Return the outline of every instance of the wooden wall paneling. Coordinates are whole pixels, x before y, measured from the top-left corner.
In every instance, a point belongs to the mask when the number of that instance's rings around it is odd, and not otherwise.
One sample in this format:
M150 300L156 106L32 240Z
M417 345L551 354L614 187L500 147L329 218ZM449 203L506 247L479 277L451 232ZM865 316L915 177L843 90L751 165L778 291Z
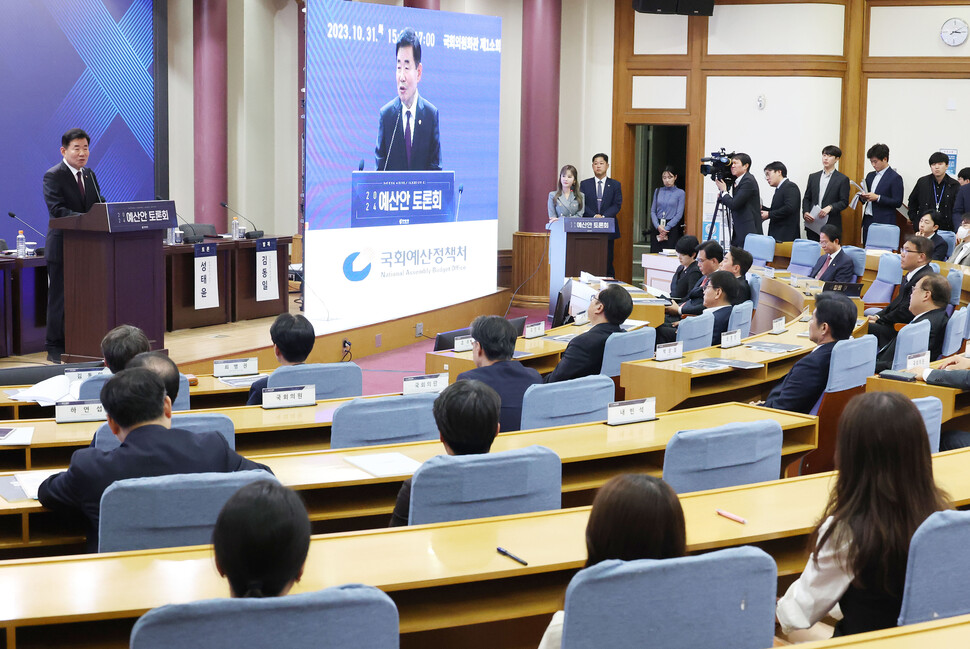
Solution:
M687 151L687 167L685 174L686 197L685 202L685 222L686 232L702 239L703 203L703 185L710 181L700 173L700 160L709 153L705 149L706 126L704 118L706 102L707 76L701 69L707 50L708 28L708 18L691 16L688 21L689 53L692 63L692 70L688 82L688 106L690 114L688 124Z
M537 233L520 231L513 234L511 290L519 289L511 303L515 306L531 308L548 306L550 274L547 254L549 236L548 232Z
M515 288L511 285L512 279L512 260L513 254L511 249L497 250L497 286L502 287L507 287Z
M629 124L625 116L632 106L632 75L628 63L633 57L634 23L634 11L631 3L624 0L615 0L614 19L614 86L610 176L619 181L625 190L626 197L617 216L617 226L620 231L620 238L614 241L614 268L617 279L629 282L632 278L633 212L633 189L635 174L635 128Z
M842 98L841 144L843 155L839 163L839 170L857 183L864 177L866 169L864 158L866 149L865 142L865 107L867 95L867 80L863 74L862 60L868 47L868 13L865 7L865 0L848 0L845 13L844 52L846 56L846 71L843 79ZM861 234L862 206L852 209L843 210L843 243L861 246Z

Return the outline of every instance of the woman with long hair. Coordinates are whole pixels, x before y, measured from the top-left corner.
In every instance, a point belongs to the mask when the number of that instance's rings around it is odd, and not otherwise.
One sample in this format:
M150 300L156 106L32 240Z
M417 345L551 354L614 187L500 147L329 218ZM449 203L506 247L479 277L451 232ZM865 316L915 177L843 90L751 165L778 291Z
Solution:
M557 190L550 192L547 205L549 224L561 217L571 217L582 216L584 212L584 196L579 190L578 171L573 165L564 165L560 171L557 183Z

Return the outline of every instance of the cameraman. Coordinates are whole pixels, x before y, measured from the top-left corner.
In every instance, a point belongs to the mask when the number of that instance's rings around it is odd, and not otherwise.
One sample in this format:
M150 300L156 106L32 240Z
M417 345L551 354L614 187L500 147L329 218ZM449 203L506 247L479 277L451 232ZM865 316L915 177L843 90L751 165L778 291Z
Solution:
M743 247L746 235L750 233L761 233L761 202L759 188L756 180L749 172L751 164L751 159L746 153L736 153L732 156L731 165L731 173L736 179L729 194L726 183L720 179L714 180L718 187L722 204L732 211L732 229L731 246Z

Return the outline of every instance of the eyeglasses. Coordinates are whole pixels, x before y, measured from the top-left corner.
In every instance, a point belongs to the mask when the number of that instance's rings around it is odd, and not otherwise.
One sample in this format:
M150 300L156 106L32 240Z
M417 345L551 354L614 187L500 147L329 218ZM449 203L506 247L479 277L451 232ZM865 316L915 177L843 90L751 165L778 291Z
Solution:
M903 247L900 252L902 253L917 254L920 252L918 250L908 249L904 247Z

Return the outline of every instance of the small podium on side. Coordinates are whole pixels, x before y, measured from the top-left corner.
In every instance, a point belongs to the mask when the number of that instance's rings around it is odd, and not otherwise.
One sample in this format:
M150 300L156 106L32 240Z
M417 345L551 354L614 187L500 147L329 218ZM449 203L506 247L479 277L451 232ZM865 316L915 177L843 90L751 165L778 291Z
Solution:
M549 314L553 313L559 292L567 277L577 277L583 271L599 276L605 275L607 267L607 248L609 239L614 230L614 219L599 218L567 217L558 219L549 226L550 301Z
M95 204L88 213L50 220L49 227L64 232L65 363L101 358L100 342L106 332L119 325L130 324L141 328L151 342L152 349L163 348L165 325L165 268L162 248L163 230L177 225L174 201L145 201L137 202Z

